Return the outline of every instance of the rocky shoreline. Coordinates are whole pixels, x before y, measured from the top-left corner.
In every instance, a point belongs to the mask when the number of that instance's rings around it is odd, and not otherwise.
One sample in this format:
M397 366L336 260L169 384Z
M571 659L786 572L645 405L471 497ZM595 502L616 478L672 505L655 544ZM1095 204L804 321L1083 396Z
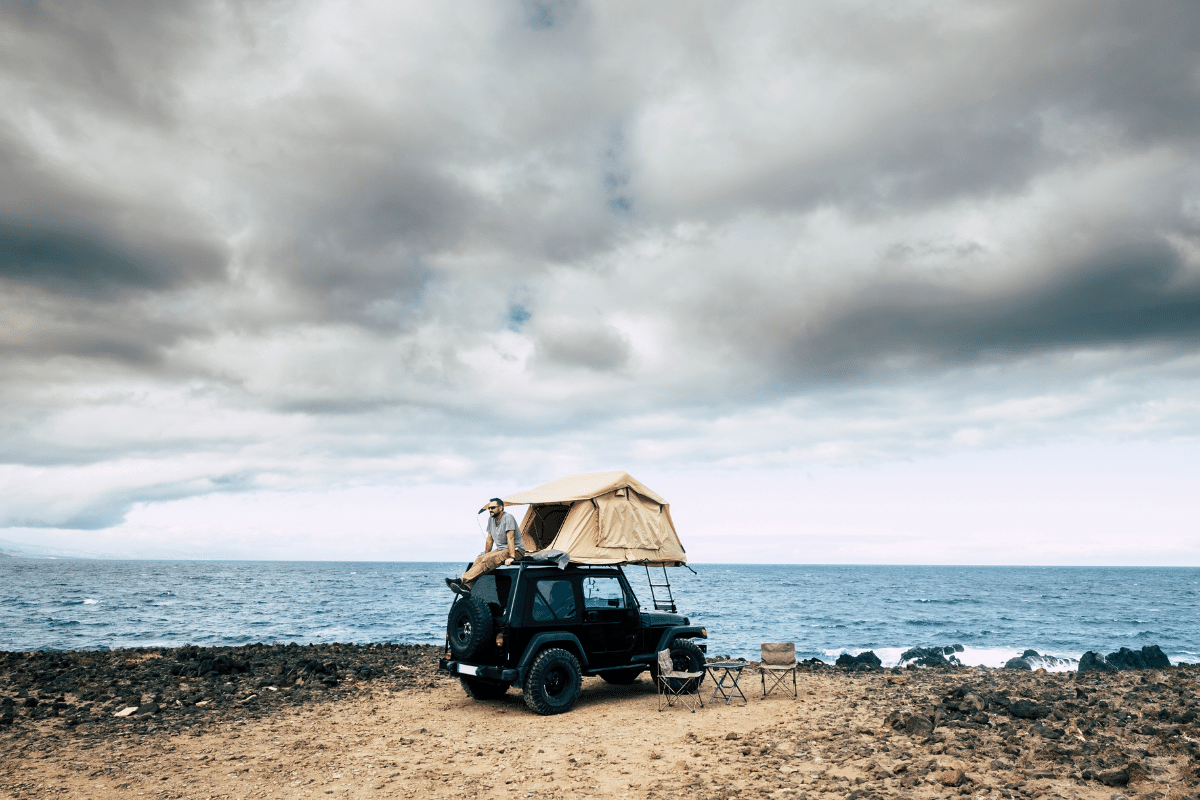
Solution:
M360 645L335 643L316 645L250 645L235 647L134 648L125 650L14 653L0 651L0 729L43 720L57 720L63 729L101 736L116 730L143 732L159 729L174 733L214 724L231 717L255 718L279 708L351 695L374 683L396 691L429 686L442 649L426 645Z
M245 796L251 785L292 797L283 780L319 781L337 757L349 763L373 741L375 763L391 765L378 786L359 795L462 796L462 792L526 790L524 796L575 796L564 781L615 781L636 797L708 797L833 797L846 800L897 797L1067 798L1181 800L1200 797L1200 665L1064 672L943 665L886 669L809 663L801 668L799 698L758 698L755 679L743 681L752 700L745 706L711 705L695 715L655 714L655 694L648 679L629 687L611 687L589 678L579 706L564 717L537 717L527 713L516 692L489 704L468 699L454 680L435 671L440 648L430 646L329 644L0 654L0 788L15 797L50 796L47 785L68 796L126 796L133 788L158 789L161 797ZM489 777L506 762L495 736L540 736L545 744L545 785L525 786L527 775L514 771L506 782ZM615 724L661 745L636 753L653 779L641 783L610 736ZM594 731L594 753L574 741L580 731ZM202 777L208 794L191 793ZM480 738L472 726L482 723L487 732ZM130 760L155 766L137 771ZM499 765L482 771L488 757Z

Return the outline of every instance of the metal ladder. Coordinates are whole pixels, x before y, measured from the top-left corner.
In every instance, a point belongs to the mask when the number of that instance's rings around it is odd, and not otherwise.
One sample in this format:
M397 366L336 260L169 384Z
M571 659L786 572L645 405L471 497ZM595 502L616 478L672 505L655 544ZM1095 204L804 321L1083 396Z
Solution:
M655 582L652 572L649 564L645 565L654 610L676 612L676 605L672 593L668 575L665 566L656 567L662 571L662 582ZM659 599L656 589L665 590L665 599Z

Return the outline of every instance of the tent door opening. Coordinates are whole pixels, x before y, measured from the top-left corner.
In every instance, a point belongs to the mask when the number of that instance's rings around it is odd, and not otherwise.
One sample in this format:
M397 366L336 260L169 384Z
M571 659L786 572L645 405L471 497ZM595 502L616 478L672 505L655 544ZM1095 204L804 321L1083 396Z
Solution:
M647 563L645 567L653 606L655 610L676 612L676 608L667 571L665 566L658 566L655 573L651 573L651 567ZM661 579L656 581L658 570L661 570Z

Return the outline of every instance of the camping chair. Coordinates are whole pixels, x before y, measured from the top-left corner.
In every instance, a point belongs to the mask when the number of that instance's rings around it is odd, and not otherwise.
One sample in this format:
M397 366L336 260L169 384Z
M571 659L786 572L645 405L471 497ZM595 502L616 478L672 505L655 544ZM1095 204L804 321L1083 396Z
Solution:
M781 688L795 699L798 695L796 675L798 667L795 655L795 645L792 641L784 643L762 643L760 650L760 663L759 670L762 681L764 699L771 690ZM791 690L787 689L785 679L790 671L793 681L793 686ZM771 674L774 682L768 688L765 678L767 674Z
M705 672L684 672L675 670L670 651L666 649L658 653L658 672L657 677L659 704L658 711L662 711L664 697L668 707L674 706L676 698L694 713L696 701L703 708L703 702L699 688ZM695 700L689 700L688 695L693 695Z

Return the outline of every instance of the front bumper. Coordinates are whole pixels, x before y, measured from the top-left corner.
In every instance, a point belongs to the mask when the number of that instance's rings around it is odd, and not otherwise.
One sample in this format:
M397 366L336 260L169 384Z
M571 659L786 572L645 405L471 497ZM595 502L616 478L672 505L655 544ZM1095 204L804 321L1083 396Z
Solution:
M512 683L518 680L519 674L516 669L508 669L484 665L478 665L465 662L442 658L439 662L439 671L445 672L456 675L467 675L500 682Z

